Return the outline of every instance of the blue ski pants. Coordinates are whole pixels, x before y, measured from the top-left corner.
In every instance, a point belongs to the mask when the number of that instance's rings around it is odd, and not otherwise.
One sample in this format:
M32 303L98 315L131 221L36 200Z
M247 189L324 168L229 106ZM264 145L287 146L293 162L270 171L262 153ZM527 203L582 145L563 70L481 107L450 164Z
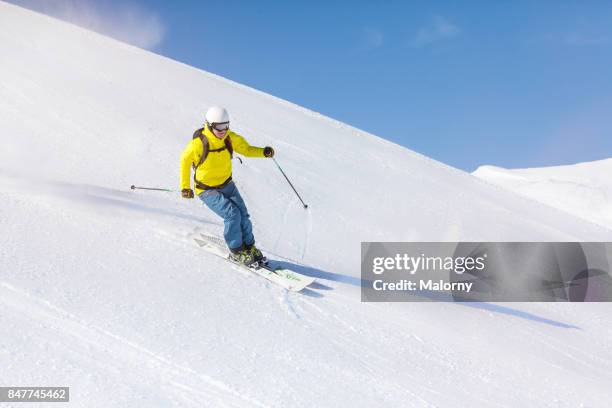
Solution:
M234 182L230 181L227 185L219 189L214 189L206 190L199 194L199 197L207 207L224 220L224 237L227 244L230 249L236 249L240 248L244 245L248 246L253 245L255 241L252 230L252 225L248 211L244 202Z

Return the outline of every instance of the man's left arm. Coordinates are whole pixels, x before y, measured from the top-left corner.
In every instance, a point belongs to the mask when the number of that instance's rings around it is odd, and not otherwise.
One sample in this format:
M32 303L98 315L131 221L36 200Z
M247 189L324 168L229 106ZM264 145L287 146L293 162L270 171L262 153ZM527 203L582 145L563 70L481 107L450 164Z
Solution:
M232 132L228 135L231 139L233 149L238 153L246 157L272 157L274 154L274 150L270 147L264 147L264 148L252 146L245 140L242 136Z

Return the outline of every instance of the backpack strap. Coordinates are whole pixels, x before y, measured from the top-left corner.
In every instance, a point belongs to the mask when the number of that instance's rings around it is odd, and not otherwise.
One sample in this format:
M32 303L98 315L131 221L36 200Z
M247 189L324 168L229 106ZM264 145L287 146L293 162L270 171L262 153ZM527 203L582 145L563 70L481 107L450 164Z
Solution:
M202 133L204 128L200 128L195 131L192 139L200 139L201 142L203 147L202 153L199 160L197 164L193 164L192 166L195 172L199 166L203 163L207 156L209 152L209 147L208 138L204 137Z
M228 136L224 139L225 145L230 154L230 159L233 159L233 147L231 142L231 138Z

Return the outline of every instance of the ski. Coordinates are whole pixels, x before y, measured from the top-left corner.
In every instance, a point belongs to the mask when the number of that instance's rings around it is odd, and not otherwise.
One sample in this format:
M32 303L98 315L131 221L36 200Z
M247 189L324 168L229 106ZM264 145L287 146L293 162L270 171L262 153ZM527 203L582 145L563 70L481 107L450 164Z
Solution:
M272 282L281 286L290 291L299 292L314 282L314 278L300 274L285 268L273 266L267 259L248 265L236 262L229 258L229 254L224 241L217 237L200 233L199 237L193 239L199 247L237 266L254 273Z

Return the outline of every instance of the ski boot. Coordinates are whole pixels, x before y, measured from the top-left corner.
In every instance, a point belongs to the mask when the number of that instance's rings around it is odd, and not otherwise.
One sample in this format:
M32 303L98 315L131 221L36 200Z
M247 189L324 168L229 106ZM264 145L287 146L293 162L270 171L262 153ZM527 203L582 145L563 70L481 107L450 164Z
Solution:
M245 251L249 253L252 257L253 258L253 262L265 262L266 260L261 251L253 244L252 245L248 246L250 245L245 246Z
M252 254L247 250L243 248L239 248L234 250L230 250L229 257L232 261L248 266L254 263L255 261Z

